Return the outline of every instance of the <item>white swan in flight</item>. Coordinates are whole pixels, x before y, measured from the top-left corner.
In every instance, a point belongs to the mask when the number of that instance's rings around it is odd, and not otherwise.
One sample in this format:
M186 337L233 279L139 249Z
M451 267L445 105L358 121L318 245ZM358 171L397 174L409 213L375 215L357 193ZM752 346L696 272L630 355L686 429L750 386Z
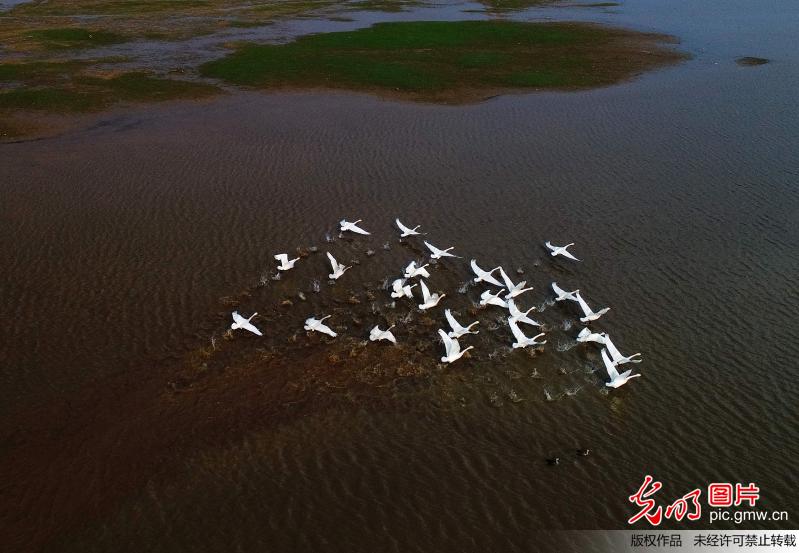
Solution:
M550 255L554 257L558 255L561 255L575 261L581 261L568 251L567 248L574 245L574 243L570 243L564 246L556 246L552 245L548 240L545 244L547 248L551 251Z
M505 285L509 292L505 297L505 299L510 299L515 297L525 292L533 289L533 287L523 288L527 281L522 281L517 284L513 283L508 276L504 271L504 269L500 266L499 268L500 274L504 281Z
M576 293L577 300L585 316L580 318L581 322L585 323L599 319L601 316L610 310L610 307L604 308L596 312L593 311L584 300L579 292Z
M234 321L230 328L234 330L237 329L243 329L253 333L259 336L263 336L262 335L261 331L250 322L257 314L257 312L252 315L246 319L242 316L236 311L231 314Z
M439 259L443 257L460 257L448 252L454 249L454 246L443 250L436 247L426 241L423 242L431 252L431 259Z
M607 339L607 334L603 333L594 333L590 331L587 327L586 327L581 330L576 339L576 341L582 343L593 342L604 345Z
M613 362L610 358L606 349L603 348L601 353L603 361L611 381L605 383L606 387L618 388L626 383L633 378L640 377L640 374L631 374L632 370L625 371L624 373L619 374Z
M641 356L641 353L635 353L629 356L622 355L613 343L609 337L606 337L605 344L606 348L612 359L614 365L621 365L627 363L639 363L643 360L635 358Z
M530 338L528 338L520 329L516 321L512 319L508 319L508 323L516 342L513 343L512 348L524 348L528 346L536 346L545 344L546 340L539 342L536 340L546 334L542 333Z
M305 331L314 331L324 333L334 337L338 334L329 327L322 322L330 317L330 315L327 315L319 319L313 317L306 319L304 327Z
M466 353L467 350L473 349L473 346L469 346L462 350L460 349L460 345L457 338L450 338L443 329L439 329L438 332L444 344L445 350L445 356L441 358L441 361L445 363L451 363L457 360Z
M409 285L405 285L405 279L397 279L393 281L392 286L393 290L391 294L391 297L396 299L404 297L411 299L414 298L411 291L413 287L417 286L417 284Z
M278 271L287 271L293 268L296 262L300 259L299 257L294 259L289 260L288 255L284 253L275 255L274 258L280 262L278 266Z
M360 219L353 222L349 222L344 219L340 220L340 228L341 232L348 231L364 235L369 235L370 233L356 225L363 220Z
M503 300L499 297L505 290L500 290L493 295L488 289L481 294L481 299L479 303L482 306L489 305L494 305L505 308L509 308L507 302Z
M405 269L404 274L405 278L413 278L418 276L426 278L429 278L430 276L429 272L424 268L428 266L428 264L417 266L416 261L412 261Z
M568 292L559 287L556 282L552 282L551 286L556 295L555 301L559 302L565 300L578 301L576 295L579 291L579 289L575 290L571 292Z
M446 294L441 294L435 293L431 294L424 280L420 280L420 285L422 293L423 299L423 303L418 305L420 310L426 310L430 308L435 307Z
M370 334L370 340L373 341L387 340L395 344L398 342L397 341L391 330L395 326L393 325L389 326L387 330L384 331L379 328L379 325L377 325L371 329Z
M509 320L513 320L515 322L519 322L528 324L539 327L543 325L540 323L528 317L529 312L535 310L535 307L532 307L523 313L516 305L514 299L510 299L507 301L507 305L511 316L510 316Z
M394 220L396 224L401 231L400 237L403 238L409 236L418 235L423 234L416 230L421 227L418 225L412 229L406 226L397 218Z
M471 328L479 323L479 321L475 321L466 327L462 326L453 316L450 309L445 309L445 316L452 330L448 335L449 337L457 339L466 334L478 334L480 331L472 331Z
M342 276L346 270L352 267L350 266L345 266L337 262L333 255L327 252L327 256L330 262L332 269L332 273L328 275L331 280L336 280Z
M501 268L497 267L490 271L486 271L482 269L477 265L476 260L472 259L470 263L472 269L476 277L473 282L477 283L482 281L501 287L505 287L491 274Z

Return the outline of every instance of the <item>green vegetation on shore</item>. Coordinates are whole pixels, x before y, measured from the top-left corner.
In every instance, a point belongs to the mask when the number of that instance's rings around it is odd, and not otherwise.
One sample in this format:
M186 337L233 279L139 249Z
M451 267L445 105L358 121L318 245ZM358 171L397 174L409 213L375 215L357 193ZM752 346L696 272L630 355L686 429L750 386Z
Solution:
M551 4L555 2L555 0L480 0L480 3L486 6L487 10L495 12L523 10L528 8L545 4Z
M29 110L59 113L92 111L104 108L119 102L152 102L184 98L201 98L218 93L218 89L212 85L157 77L143 72L131 72L105 77L78 74L65 79L60 77L65 68L73 68L75 64L55 64L34 63L30 64L0 64L0 83L23 81L27 86L11 87L0 93L0 110Z
M125 42L126 38L118 34L109 32L79 28L57 28L34 30L29 32L29 36L37 40L44 48L53 49L84 48L101 46Z
M201 75L236 84L264 88L338 88L403 94L421 99L469 100L488 91L522 88L583 88L607 85L632 76L645 68L678 60L680 55L657 44L661 37L592 25L569 23L528 23L504 21L459 21L455 22L414 22L382 23L356 31L310 35L282 45L243 45L226 57L200 66Z
M613 84L653 67L678 61L681 55L661 45L663 37L591 25L567 23L526 23L503 21L419 22L385 23L357 31L306 36L284 45L229 42L234 49L227 57L197 67L200 61L170 63L138 55L134 46L123 48L124 56L114 55L113 45L138 41L177 41L224 32L234 35L233 29L267 26L279 20L313 16L349 22L348 14L355 10L398 11L432 4L427 0L291 0L255 3L236 0L32 0L0 13L0 38L5 56L0 66L0 138L26 135L67 113L98 111L120 103L206 97L220 92L214 84L195 79L198 68L202 76L256 88L317 88L355 90L425 101L462 102L475 101L506 90L538 88L573 89ZM488 12L521 9L557 0L488 0L480 2ZM163 75L186 74L181 80Z

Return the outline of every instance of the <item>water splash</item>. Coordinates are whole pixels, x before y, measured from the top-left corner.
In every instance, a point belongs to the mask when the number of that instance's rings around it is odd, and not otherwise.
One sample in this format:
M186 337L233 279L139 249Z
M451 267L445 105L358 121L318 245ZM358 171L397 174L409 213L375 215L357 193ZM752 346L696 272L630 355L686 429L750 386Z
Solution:
M525 401L525 398L520 397L514 389L510 389L507 394L508 399L514 403L517 403Z
M574 341L567 341L563 342L559 341L558 342L555 349L559 352L564 352L568 351L572 349L578 345L578 343Z
M565 394L570 397L572 397L576 395L582 388L582 386L576 386L572 388L568 388L565 390Z

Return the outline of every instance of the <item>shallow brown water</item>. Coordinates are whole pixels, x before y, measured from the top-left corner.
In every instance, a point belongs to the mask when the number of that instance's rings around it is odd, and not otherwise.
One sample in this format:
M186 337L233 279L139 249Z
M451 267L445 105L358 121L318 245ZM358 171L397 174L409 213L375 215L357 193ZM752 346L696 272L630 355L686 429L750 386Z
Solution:
M4 413L1 471L7 486L1 514L13 550L199 550L518 550L532 547L536 529L621 528L632 511L626 499L649 472L664 481L664 502L711 481L758 482L764 508L792 510L797 502L792 458L797 452L796 275L799 268L795 152L799 119L794 96L799 70L782 17L744 12L745 6L707 7L688 23L647 3L631 3L616 22L679 35L696 60L620 86L590 92L505 96L479 105L452 107L400 103L347 94L235 94L209 104L186 104L123 112L57 138L0 148L0 254L5 261L0 300L0 412ZM288 384L341 383L334 366L326 373L294 361L321 359L329 346L298 331L296 344L287 341L311 308L346 309L350 289L363 297L362 279L376 288L417 253L396 242L393 217L424 226L432 242L492 266L522 267L535 288L524 305L538 304L551 331L547 351L536 358L500 350L507 337L487 331L493 315L483 311L475 356L443 370L435 365L440 346L433 343L423 375L369 388L357 361L341 363L345 390L304 395ZM613 306L594 328L608 331L624 352L642 351L641 379L605 395L593 348L567 347L575 311L545 304L550 281L582 290L593 307ZM362 218L373 237L330 243L331 252L361 260L332 290L322 279L320 294L308 291L312 277L328 273L319 253L279 282L256 286L275 252L326 245L324 237L341 217ZM225 330L231 305L262 313L267 343L292 363L256 363L258 339L238 334L207 360L208 374L186 386L187 358ZM466 312L477 291L456 292L467 267L456 260L435 271L430 281L450 294L444 303ZM578 243L579 266L550 261L540 245L546 240ZM373 321L356 326L339 311L342 338L364 336ZM773 63L750 69L734 64L741 55L767 56ZM295 305L273 312L276 300L291 296ZM742 17L753 29L730 36ZM564 458L556 469L543 463L552 454ZM577 446L593 449L585 460L572 454ZM372 310L365 300L353 308L358 314ZM296 301L296 289L306 290L308 302ZM380 304L378 320L394 312ZM769 42L755 40L767 28Z

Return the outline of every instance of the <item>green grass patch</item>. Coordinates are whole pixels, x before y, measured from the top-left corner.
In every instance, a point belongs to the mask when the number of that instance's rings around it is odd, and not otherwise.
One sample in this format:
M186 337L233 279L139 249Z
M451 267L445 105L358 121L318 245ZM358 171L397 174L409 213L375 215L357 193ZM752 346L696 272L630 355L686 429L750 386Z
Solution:
M554 0L485 0L479 2L488 8L488 10L497 12L506 11L516 11L542 5L554 3Z
M81 112L90 110L98 107L100 98L97 94L90 92L84 92L54 87L52 88L22 88L0 93L0 109L12 109L59 112Z
M127 39L121 35L114 33L103 31L80 28L55 28L30 31L28 34L46 48L51 49L62 49L95 47L125 42Z
M235 28L254 28L267 26L273 24L274 22L266 20L228 20L228 26Z
M420 0L355 0L347 3L346 9L356 11L370 11L392 13L397 13L405 11L412 7L418 6L424 3Z
M213 6L213 2L209 0L65 0L50 0L52 1L36 2L21 4L13 9L12 13L16 15L82 16L91 15L138 15L167 12L180 13L206 7Z
M0 63L0 82L23 81L29 81L34 80L38 81L49 80L70 75L83 64L79 62L25 62L21 63Z
M569 23L530 23L503 21L461 21L457 22L412 22L382 23L356 31L310 35L284 45L243 45L224 58L204 64L200 69L202 75L240 85L268 88L315 87L398 92L428 98L472 95L482 89L521 88L581 88L609 84L634 74L647 66L680 58L678 54L660 48L651 36L618 29ZM663 55L648 59L642 48L642 42L649 49Z
M53 86L28 86L0 92L0 109L8 109L42 111L58 113L65 112L82 112L98 110L120 102L149 102L206 97L219 92L217 88L207 84L156 77L145 73L133 72L106 78L86 76L76 76L71 81Z
M219 92L215 87L202 83L155 77L143 72L131 72L109 78L87 77L79 77L75 79L75 84L96 89L103 94L106 99L112 101L125 101L146 102L163 101L181 98L194 98L208 96Z

